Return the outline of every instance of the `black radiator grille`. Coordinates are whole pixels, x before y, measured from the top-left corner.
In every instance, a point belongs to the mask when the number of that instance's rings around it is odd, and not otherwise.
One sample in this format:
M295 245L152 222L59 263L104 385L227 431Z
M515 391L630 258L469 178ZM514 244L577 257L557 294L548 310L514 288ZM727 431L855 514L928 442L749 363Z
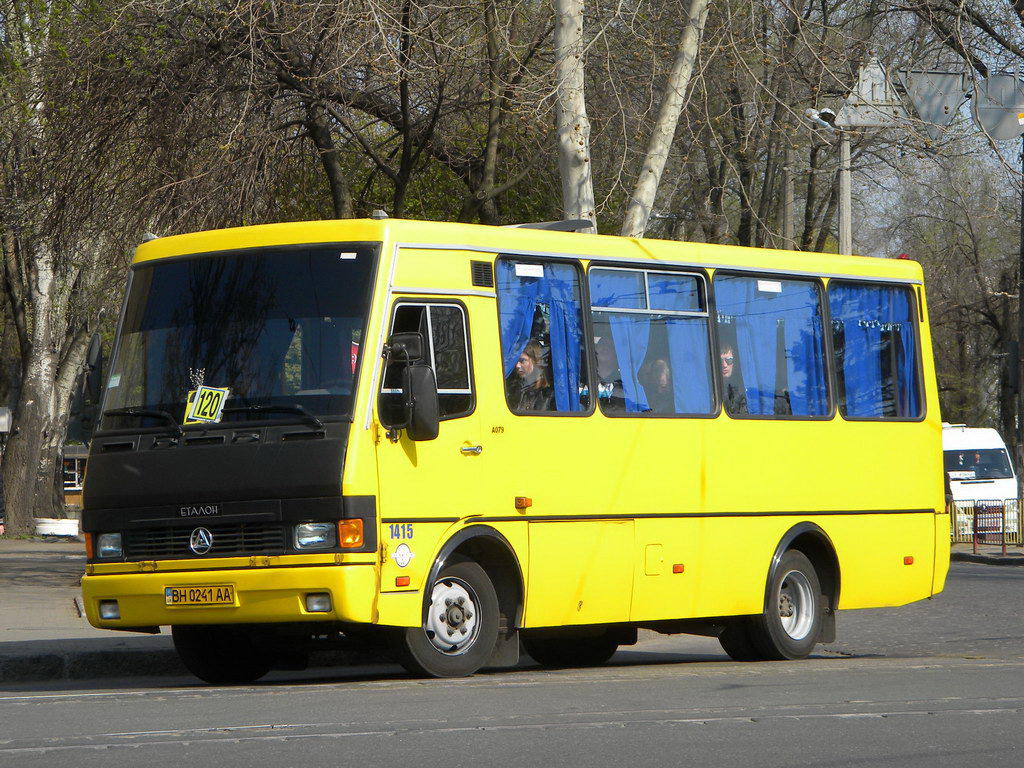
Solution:
M285 526L280 522L260 522L210 523L201 525L212 534L212 548L203 557L283 553L286 548ZM126 546L126 559L131 560L170 558L199 558L189 547L190 536L197 526L188 526L155 526L130 529L127 533Z

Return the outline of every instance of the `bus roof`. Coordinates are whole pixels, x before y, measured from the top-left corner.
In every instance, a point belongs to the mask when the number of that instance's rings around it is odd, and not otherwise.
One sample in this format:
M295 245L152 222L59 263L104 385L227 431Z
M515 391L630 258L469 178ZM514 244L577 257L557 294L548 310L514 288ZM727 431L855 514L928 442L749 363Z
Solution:
M426 248L466 249L483 253L524 253L540 255L574 256L585 259L616 260L648 260L654 264L736 268L770 272L801 273L825 276L863 277L906 282L922 282L922 270L917 262L907 259L888 259L691 242L628 238L525 228L396 219L335 219L329 220L259 225L208 231L158 238L142 244L136 250L134 263L192 254L272 246L353 241L372 242L383 241Z

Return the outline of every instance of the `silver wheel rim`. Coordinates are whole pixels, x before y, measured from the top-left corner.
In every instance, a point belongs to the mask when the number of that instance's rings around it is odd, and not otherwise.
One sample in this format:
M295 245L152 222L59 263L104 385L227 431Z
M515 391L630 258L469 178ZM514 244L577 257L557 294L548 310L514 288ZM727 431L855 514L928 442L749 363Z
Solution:
M467 583L459 579L448 577L437 580L433 587L424 628L425 633L435 649L448 656L456 656L465 653L474 645L479 633L479 600L473 588Z
M805 639L811 631L814 621L813 589L806 575L799 570L791 570L784 575L780 584L778 604L781 624L783 629L790 638L797 641Z

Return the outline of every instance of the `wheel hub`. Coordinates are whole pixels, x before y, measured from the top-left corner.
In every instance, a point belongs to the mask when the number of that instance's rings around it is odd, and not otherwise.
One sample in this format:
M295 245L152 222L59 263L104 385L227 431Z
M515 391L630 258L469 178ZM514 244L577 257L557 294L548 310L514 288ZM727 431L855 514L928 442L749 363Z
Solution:
M813 591L806 575L799 571L795 570L786 573L781 582L779 592L779 615L783 630L794 640L803 640L812 631L815 617L815 607L813 603Z
M424 628L428 638L435 648L448 655L457 655L466 652L476 641L478 631L477 612L478 598L470 585L459 579L445 578L436 582L432 590Z

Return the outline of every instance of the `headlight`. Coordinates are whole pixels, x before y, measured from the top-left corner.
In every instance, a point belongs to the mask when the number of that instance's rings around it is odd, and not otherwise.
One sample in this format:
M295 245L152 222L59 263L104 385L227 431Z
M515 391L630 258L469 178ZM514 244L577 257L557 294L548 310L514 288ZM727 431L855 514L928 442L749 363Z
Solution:
M119 558L123 556L122 541L122 537L121 533L103 533L98 536L96 542L96 549L98 558Z
M310 523L302 523L295 526L295 545L297 549L326 549L336 547L337 540L335 522L312 522Z

